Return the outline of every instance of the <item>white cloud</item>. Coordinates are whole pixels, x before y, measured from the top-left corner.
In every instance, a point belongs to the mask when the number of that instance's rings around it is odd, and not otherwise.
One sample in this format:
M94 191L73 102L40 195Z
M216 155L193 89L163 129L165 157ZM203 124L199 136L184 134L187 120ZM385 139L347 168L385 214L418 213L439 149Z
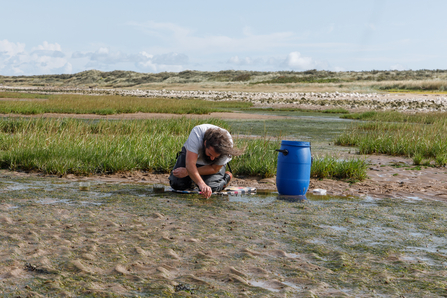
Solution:
M189 57L184 54L174 53L170 53L159 55L152 55L145 52L140 52L138 56L143 59L136 63L136 65L140 70L145 71L160 72L164 71L177 72L184 71L185 67L189 62Z
M322 61L312 59L314 58L302 56L300 52L295 51L293 52L289 53L284 61L283 60L282 66L293 70L298 70L321 69L326 69L326 70L330 69L329 63Z
M24 52L25 48L25 44L21 43L18 42L18 43L9 42L9 41L5 39L6 40L0 40L0 55L14 56L20 53Z
M182 65L173 65L155 64L151 61L147 61L145 62L140 62L136 64L137 68L144 72L144 71L155 72L161 72L165 71L170 72L179 72L185 70L185 67Z
M249 57L241 58L238 56L233 56L225 62L239 69L243 67L247 70L247 66L254 70L254 69L262 71L290 70L301 70L318 69L333 70L340 71L341 69L336 67L334 68L330 66L327 62L315 60L310 57L306 57L302 56L299 52L294 51L285 56L279 57L259 57L255 58Z
M408 68L407 67L400 64L395 64L391 66L390 69L391 70L395 70L399 71L408 70Z
M52 44L50 44L46 41L44 41L42 45L38 45L37 47L32 48L32 51L38 50L53 51L61 51L61 47L58 43Z
M284 65L292 69L306 70L315 68L315 62L309 57L304 57L298 52L290 52L284 62Z
M72 66L65 57L59 44L51 44L45 41L42 44L32 48L31 51L27 51L24 43L15 43L4 40L0 42L0 70L3 75L30 75L43 74L66 73L72 73Z
M151 59L155 56L144 51L140 52L139 54L149 59Z

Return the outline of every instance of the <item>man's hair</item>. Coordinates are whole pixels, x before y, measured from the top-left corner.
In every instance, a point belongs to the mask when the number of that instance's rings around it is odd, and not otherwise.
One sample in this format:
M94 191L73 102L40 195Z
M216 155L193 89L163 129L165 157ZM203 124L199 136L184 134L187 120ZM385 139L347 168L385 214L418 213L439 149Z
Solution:
M244 150L237 148L233 148L232 142L231 142L229 134L225 131L219 128L209 128L204 135L204 141L206 141L206 148L209 148L211 146L214 148L215 152L221 155L238 156L243 154Z

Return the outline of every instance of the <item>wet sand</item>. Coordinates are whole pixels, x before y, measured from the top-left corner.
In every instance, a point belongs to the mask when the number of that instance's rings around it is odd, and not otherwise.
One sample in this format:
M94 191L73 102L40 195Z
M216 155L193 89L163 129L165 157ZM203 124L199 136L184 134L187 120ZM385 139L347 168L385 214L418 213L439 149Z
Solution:
M109 181L99 181L93 176L87 191L79 191L79 177L44 177L0 171L0 293L6 297L283 297L430 297L441 296L445 293L447 270L447 244L444 237L447 227L441 224L446 220L447 210L445 204L429 200L359 199L349 197L330 199L308 196L309 201L287 201L270 195L234 198L214 196L206 200L197 195L182 195L170 193L155 194L149 185L136 180L137 175L103 178ZM155 181L159 176L147 176Z

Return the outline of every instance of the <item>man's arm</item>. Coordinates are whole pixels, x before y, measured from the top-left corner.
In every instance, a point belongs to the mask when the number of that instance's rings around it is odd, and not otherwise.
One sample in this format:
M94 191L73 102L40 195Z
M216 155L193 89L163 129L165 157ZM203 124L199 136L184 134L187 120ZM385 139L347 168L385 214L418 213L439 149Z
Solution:
M212 164L214 165L208 165L202 166L198 168L197 168L199 173L201 176L206 175L210 175L218 173L219 171L222 167L222 165L218 165Z
M198 171L201 176L215 174L219 172L222 166L223 165L206 165L197 168ZM173 170L174 177L183 178L190 175L189 174L186 168L186 167L179 167ZM191 152L191 154L195 154L193 153Z
M199 155L190 151L186 150L186 169L190 178L196 183L201 191L202 195L207 198L211 197L212 192L211 188L204 182L199 171L201 168L208 167L201 171L207 173L208 173L209 171L211 175L216 170L211 166L205 166L201 167L198 169L196 165L197 160ZM201 174L203 175L207 175L209 174Z

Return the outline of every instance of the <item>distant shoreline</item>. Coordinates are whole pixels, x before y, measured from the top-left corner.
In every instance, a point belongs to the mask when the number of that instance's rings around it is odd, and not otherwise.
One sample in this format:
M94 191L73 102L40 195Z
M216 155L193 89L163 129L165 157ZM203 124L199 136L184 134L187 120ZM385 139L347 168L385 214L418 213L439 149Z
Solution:
M65 94L69 93L91 95L113 95L155 98L200 99L212 101L243 101L250 102L259 107L292 107L310 109L344 108L350 111L369 110L388 110L411 111L422 111L426 112L435 111L447 111L447 94L439 93L416 94L412 93L384 93L334 92L257 92L202 90L179 90L165 89L159 90L94 88L68 87L48 87L16 86L6 86L0 84L0 91L7 92L18 92L48 94Z

